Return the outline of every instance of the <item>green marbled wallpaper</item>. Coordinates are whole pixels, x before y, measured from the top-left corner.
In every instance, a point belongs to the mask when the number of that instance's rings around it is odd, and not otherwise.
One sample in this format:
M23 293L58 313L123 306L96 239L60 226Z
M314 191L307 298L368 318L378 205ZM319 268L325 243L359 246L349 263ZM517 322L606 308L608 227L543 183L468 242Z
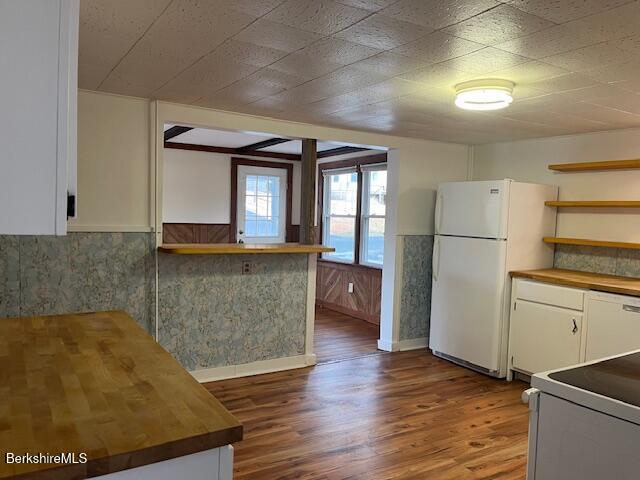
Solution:
M205 255L173 255L160 253L158 259L159 278L158 283L159 294L158 319L159 343L175 356L185 368L191 370L240 364L304 354L305 346L307 274L308 256L299 254ZM252 267L251 274L242 274L242 261L249 261Z
M154 332L155 300L155 259L154 236L149 233L84 233L70 233L65 236L0 236L0 317L43 315L120 309L126 311L149 332Z

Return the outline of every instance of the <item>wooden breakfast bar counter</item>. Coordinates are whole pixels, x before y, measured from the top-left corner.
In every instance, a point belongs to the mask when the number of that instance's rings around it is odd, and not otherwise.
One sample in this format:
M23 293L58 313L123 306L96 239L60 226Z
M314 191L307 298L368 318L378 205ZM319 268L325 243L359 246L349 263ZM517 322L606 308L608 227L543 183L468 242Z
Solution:
M96 477L112 480L137 479L232 479L232 443L242 439L242 425L168 353L123 311L95 313L0 319L0 451L0 479L77 479ZM8 455L55 455L72 453L76 463L7 463Z

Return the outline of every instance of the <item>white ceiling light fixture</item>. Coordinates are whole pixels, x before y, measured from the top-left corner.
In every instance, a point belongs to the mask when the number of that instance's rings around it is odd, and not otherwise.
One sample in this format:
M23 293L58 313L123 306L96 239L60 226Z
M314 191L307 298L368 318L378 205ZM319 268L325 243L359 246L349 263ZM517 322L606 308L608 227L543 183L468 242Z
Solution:
M504 108L512 104L513 98L512 94L515 83L508 80L498 79L481 79L461 83L455 86L456 92L455 104L461 109L483 111L496 110Z

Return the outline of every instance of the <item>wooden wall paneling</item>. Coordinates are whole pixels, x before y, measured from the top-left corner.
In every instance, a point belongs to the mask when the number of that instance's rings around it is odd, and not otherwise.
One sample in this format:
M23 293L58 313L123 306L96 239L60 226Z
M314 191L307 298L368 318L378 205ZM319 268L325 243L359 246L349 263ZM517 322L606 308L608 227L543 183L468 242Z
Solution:
M320 306L356 317L378 325L380 323L381 276L382 270L370 267L320 260L318 264L317 287L316 301ZM348 285L351 281L354 285L354 293L348 293Z
M229 224L209 224L187 223L165 223L163 226L163 243L227 243L229 240Z
M207 227L203 243L227 243L229 239L230 225L228 224L209 224L205 226Z
M350 309L366 314L370 314L371 309L369 304L371 300L371 274L361 269L352 268L343 272L343 280L344 306ZM349 282L353 284L353 292L349 294L348 289Z
M163 226L163 243L195 243L195 233L193 224L183 223L178 224L176 223L165 223Z
M370 307L370 311L369 312L373 318L377 318L377 323L380 324L381 306L381 300L382 278L382 271L380 270L377 275L372 275Z

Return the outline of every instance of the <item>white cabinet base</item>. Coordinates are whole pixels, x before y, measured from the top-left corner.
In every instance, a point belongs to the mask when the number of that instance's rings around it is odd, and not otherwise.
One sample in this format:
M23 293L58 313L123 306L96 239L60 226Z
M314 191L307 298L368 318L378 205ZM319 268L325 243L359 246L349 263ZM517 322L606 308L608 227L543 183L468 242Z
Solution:
M97 477L102 480L201 480L232 480L233 474L233 448L230 444L222 447L147 465Z

